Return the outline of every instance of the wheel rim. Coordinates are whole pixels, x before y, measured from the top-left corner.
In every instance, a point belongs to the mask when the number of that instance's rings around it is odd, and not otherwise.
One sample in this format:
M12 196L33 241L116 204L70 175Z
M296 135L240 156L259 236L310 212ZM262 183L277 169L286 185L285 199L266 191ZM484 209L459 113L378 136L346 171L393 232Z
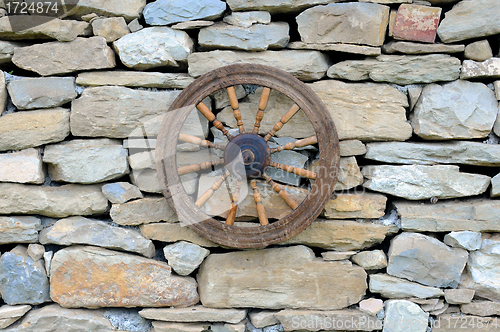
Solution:
M333 122L326 107L310 88L289 74L272 67L247 64L238 64L217 69L202 76L185 89L172 104L161 126L156 153L158 175L162 190L170 205L178 213L179 219L200 235L224 246L243 248L258 248L286 240L299 233L318 217L333 191L336 183L340 158L337 133ZM301 170L285 165L269 162L271 152L279 152L280 147L270 150L254 148L269 140L287 123L277 123L271 131L265 135L259 133L260 124L265 113L267 101L272 90L276 90L293 101L294 105L287 113L291 118L299 110L303 111L311 123L316 135L294 142L305 146L318 143L319 155L315 180L304 200L300 203L287 201L286 194L280 195L288 205L295 207L290 213L276 221L265 223L261 217L265 207L260 198L257 181L252 179L248 185L250 191L255 201L255 206L260 222L260 226L252 227L241 227L233 224L234 220L233 216L238 208L239 188L245 179L237 178L236 189L232 193L232 202L226 220L229 224L224 223L206 214L201 208L206 197L200 197L195 201L186 193L179 174L194 169L208 169L221 165L228 169L214 184L213 191L217 191L230 176L238 177L244 174L251 178L260 175L248 173L248 169L241 170L241 165L247 166L249 161L259 163L261 173L269 166L304 176L312 176L311 171ZM230 140L236 148L225 148L225 158L180 169L177 164L177 143L180 136L184 139L193 139L179 134L184 122L195 106L218 129L227 133L227 129L216 119L214 114L203 107L202 100L221 89L227 90L239 134ZM254 84L264 87L254 124L247 124L242 122L237 100L232 87L243 84ZM231 169L230 164L238 148L242 151L239 171ZM283 188L264 173L264 179L274 190ZM197 144L214 148L218 148L216 143L198 140Z

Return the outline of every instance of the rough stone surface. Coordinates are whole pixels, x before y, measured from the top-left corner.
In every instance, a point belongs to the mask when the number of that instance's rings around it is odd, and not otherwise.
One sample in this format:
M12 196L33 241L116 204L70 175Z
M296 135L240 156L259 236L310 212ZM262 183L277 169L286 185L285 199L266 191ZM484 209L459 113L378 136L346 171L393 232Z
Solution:
M40 149L37 149L30 148L28 149L16 152L0 154L0 181L3 182L27 183L42 184L45 180L45 173L43 166Z
M369 288L371 293L379 293L386 298L407 298L411 297L422 298L433 298L443 296L443 292L440 288L429 287L385 274L370 274Z
M452 247L457 248L461 248L466 250L471 251L477 250L481 248L481 233L477 232L467 231L462 231L460 232L452 232L445 235L444 239L444 243Z
M109 183L102 186L102 191L104 195L111 203L118 204L122 204L134 199L143 198L143 195L139 189L139 188L127 182L117 182L113 183Z
M389 249L389 261L387 273L394 276L408 279L428 286L441 287L449 287L456 288L460 279L461 274L467 261L468 253L462 249L452 249L441 242L428 236L417 233L402 233L394 238Z
M363 141L384 140L397 140L403 141L410 138L412 130L407 122L405 109L408 105L407 97L396 89L388 85L370 83L366 84L346 83L335 80L325 80L308 85L324 102L333 118L340 139L358 139Z
M340 261L348 259L356 253L355 251L338 252L332 251L327 251L321 253L323 260L328 261Z
M254 24L267 24L271 23L271 16L269 12L263 11L249 11L245 12L234 12L229 15L223 18L223 22L233 25L246 28L250 27Z
M330 64L329 60L327 56L317 51L295 50L285 50L281 51L267 51L255 53L250 53L239 51L216 51L196 53L191 54L188 58L189 68L189 72L191 76L196 77L220 67L236 63L253 63L272 66L290 73L299 79L305 81L318 80L325 76L325 74Z
M210 251L195 244L183 241L181 241L174 244L164 247L163 251L166 259L174 271L180 275L188 275L198 268L203 261L210 253Z
M301 244L328 249L332 249L338 251L358 250L368 248L383 241L390 231L389 227L372 223L361 223L353 221L343 220L324 220L318 219L302 232L281 244Z
M25 44L21 42L9 41L0 41L0 64L6 64L11 63L12 58L14 53L14 49L17 47L21 47L26 46Z
M186 32L165 27L154 27L143 29L137 32L126 35L113 43L114 48L118 54L122 63L126 66L138 70L143 70L158 67L168 66L173 67L178 67L179 63L186 63L188 56L194 51L194 44L192 40Z
M104 37L108 43L112 42L124 36L130 32L130 31L124 18L122 17L112 17L110 18L98 18L92 21L92 27L94 35Z
M376 315L384 309L384 305L382 300L380 299L371 298L363 300L359 303L359 307L360 311L368 314L372 316Z
M40 234L40 243L45 244L54 244L68 246L79 244L92 245L101 247L138 253L150 258L154 256L155 252L155 248L152 241L145 239L138 231L113 226L107 223L82 217L72 217L59 220L49 228L44 229Z
M89 38L77 38L71 42L52 42L23 47L15 49L12 61L15 65L23 69L35 72L43 76L71 73L73 72L94 69L101 69L112 68L116 65L114 53L106 43L105 38L96 36Z
M406 300L390 300L385 303L385 314L383 331L386 332L406 331L411 332L423 332L427 331L429 314L424 312L417 304Z
M269 11L271 14L286 13L292 13L299 12L307 8L312 7L318 5L323 5L331 3L337 1L333 0L255 0L251 2L243 0L228 0L228 4L231 10L236 12L238 11L261 10Z
M165 113L168 109L170 105L178 95L179 91L166 91L156 92L136 90L123 87L109 86L95 87L85 89L81 97L73 101L71 115L71 131L74 136L126 138L135 130L140 130L142 138L142 128L146 128L146 132L149 136L153 129L145 127L148 121L152 121L156 126L158 116Z
M219 245L210 241L199 235L192 230L187 226L180 223L151 223L149 224L144 224L139 226L142 235L149 239L154 240L170 243L181 241L185 241L193 243L199 245L203 247L216 247Z
M95 13L102 16L112 17L113 16L122 16L128 21L137 18L139 18L146 4L146 0L110 0L106 1L94 0L79 0L67 15L80 17L89 14Z
M269 309L292 308L302 308L326 310L343 308L358 302L362 299L366 289L366 274L362 268L339 262L327 262L317 259L311 249L303 246L259 250L210 255L201 266L198 275L200 298L203 305L223 308L238 307L248 307ZM274 276L278 274L284 277L278 284ZM311 292L317 295L313 298L310 296Z
M362 171L363 175L368 179L362 186L372 190L412 200L429 199L433 197L442 198L453 198L478 195L486 191L490 183L490 177L477 174L461 173L458 166L447 165L425 166L418 165L398 166L382 165L380 166L365 166Z
M500 212L500 202L493 200L479 199L464 201L455 201L433 204L419 204L399 201L394 203L395 206L401 219L402 229L411 231L432 232L468 231L483 232L491 231L496 232L500 232L500 227L495 216Z
M102 214L108 210L108 201L103 195L99 186L93 185L66 185L58 187L44 187L32 185L0 183L0 210L2 214L37 214L50 217L62 218L72 215L85 215Z
M0 70L0 117L2 114L6 109L8 98L8 93L6 83L5 74L4 72ZM0 64L1 62L1 49L2 45L0 41Z
M471 303L461 305L461 311L465 314L469 314L477 316L496 316L500 314L500 303L496 302L484 301L476 301Z
M474 290L466 289L447 289L445 290L444 291L444 295L447 303L452 304L466 304L471 302L474 296L475 292Z
M440 43L432 44L425 44L403 41L392 41L382 46L383 52L389 54L393 53L416 54L441 53L459 53L464 51L466 45L456 45L438 44Z
M139 18L136 18L129 23L128 24L128 28L132 33L135 32L136 32L144 28L140 23L138 19Z
M148 72L118 71L100 71L98 72L85 72L79 74L76 80L77 84L85 86L104 86L108 85L113 86L141 87L146 88L158 88L181 89L185 88L195 80L187 74L183 73L170 73Z
M367 3L335 3L324 6L317 6L306 10L296 17L298 28L302 41L308 43L341 43L364 44L372 46L381 46L384 42L389 16L389 7L377 4Z
M446 12L445 17L442 21L437 31L440 38L443 42L448 43L474 38L482 37L500 33L500 23L491 13L500 11L500 3L494 0L481 0L477 1L471 0L465 0L454 6L450 11Z
M387 259L385 253L381 250L376 250L372 251L364 251L359 253L352 256L352 261L362 267L366 270L378 270L387 267Z
M0 328L4 329L12 324L27 313L31 308L31 305L20 305L14 306L4 305L0 307Z
M36 262L29 257L27 251L27 247L19 245L17 247L8 252L4 253L0 259L0 293L4 302L9 305L24 304L29 304L36 305L50 300L49 293L49 283L44 266L40 261Z
M385 213L387 197L383 195L370 193L364 193L360 194L340 194L334 199L327 202L324 208L324 217L328 219L355 219L359 218L364 219L373 219L382 217Z
M110 214L113 221L118 224L123 225L136 225L159 222L161 221L174 222L178 222L178 217L170 207L165 198L148 197L121 204L114 204L111 209Z
M492 50L488 40L482 40L466 45L464 53L465 58L472 60L481 62L493 57Z
M72 41L79 36L84 36L89 35L89 24L86 22L71 20L62 20L55 18L48 20L44 16L30 15L30 23L28 27L22 30L18 29L13 29L12 26L16 27L23 26L22 20L27 19L22 16L17 16L5 17L0 18L0 39L16 40L21 39L29 40L34 39L56 39L62 42L67 42Z
M149 332L200 332L207 331L212 326L208 323L177 323L157 321L153 321L152 324L154 328Z
M491 179L491 184L492 186L490 192L490 196L493 197L499 197L500 195L500 173Z
M149 319L172 322L220 322L237 323L243 320L246 316L248 310L236 309L220 309L210 308L199 305L188 308L172 308L150 309L143 309L138 313L143 317Z
M159 182L158 183L158 178L156 170L150 169L143 169L141 170L132 170L130 175L132 183L139 188L142 192L161 194L161 186Z
M268 25L257 24L246 28L223 23L219 23L200 30L198 42L201 46L209 49L218 48L233 49L251 51L263 51L269 49L277 49L284 48L288 43L290 38L289 33L289 25L285 22L275 22Z
M424 87L422 94L415 106L412 121L412 125L416 134L425 139L445 139L478 138L488 136L495 122L498 111L498 102L495 97L493 92L485 85L481 83L474 83L462 80L457 81L442 85L432 84Z
M42 228L40 219L35 217L27 216L9 216L7 217L0 217L0 244L19 243L34 243L38 242L38 233Z
M45 251L45 247L43 245L37 244L29 244L27 250L28 256L34 260L32 261L38 261L42 259L44 255Z
M340 153L341 157L346 157L350 156L363 155L367 152L365 144L358 140L345 140L339 142Z
M429 83L441 81L453 81L459 78L461 64L459 59L445 54L419 55L381 55L375 59L359 60L348 60L337 63L328 69L327 75L332 78L339 78L354 81L366 80L370 79L377 82L388 82L403 85L418 83Z
M394 39L431 43L434 43L442 9L439 7L433 7L409 4L403 4L399 6L395 21L393 28L393 35Z
M171 27L172 29L183 30L187 30L198 29L209 26L214 25L214 21L196 20L194 21L188 21L175 24Z
M197 283L193 278L171 276L170 268L167 264L157 261L132 255L94 247L77 246L60 250L55 254L51 264L50 293L52 300L65 307L130 307L141 306L145 307L184 306L194 305L199 299L196 289ZM140 280L140 283L134 283L130 280Z
M363 183L363 176L361 173L355 157L344 157L340 159L340 164L338 178L334 191L345 191L354 188Z
M302 50L308 50L331 51L349 53L355 54L359 54L371 56L376 56L381 55L381 48L363 45L348 44L340 43L306 43L296 41L298 42L292 42L287 45L287 48L291 49Z
M253 326L257 328L262 328L275 325L280 324L280 321L273 315L277 312L276 311L264 310L260 311L253 311L248 314L248 318L249 318Z
M205 0L201 1L193 0L159 0L148 4L145 8L143 13L146 23L150 25L169 25L175 23L202 19L211 20L219 18L222 15L226 8L226 3L219 0Z
M496 81L492 84L494 84L495 95L498 101L499 100L500 102L500 80L498 81Z
M496 167L500 165L500 145L489 144L485 144L477 142L457 141L456 142L436 143L391 142L375 143L371 143L367 144L367 152L364 157L371 160L375 160L388 163L407 164L433 165L437 163L442 164L459 164Z
M69 135L70 113L68 110L60 108L26 112L18 112L4 115L0 117L0 151L19 150L51 143L62 141Z
M127 158L128 153L123 147L120 141L107 139L97 139L93 140L73 140L45 147L43 161L49 164L49 175L52 180L76 183L91 184L119 178L129 173Z
M14 105L19 109L23 110L27 109L50 108L60 106L71 101L77 97L77 94L75 90L75 79L71 77L63 77L61 78L51 77L45 78L26 78L13 81L8 84L8 91Z
M471 60L464 60L462 66L460 77L462 79L466 79L495 78L493 79L500 78L500 57L493 57L483 62L478 62Z

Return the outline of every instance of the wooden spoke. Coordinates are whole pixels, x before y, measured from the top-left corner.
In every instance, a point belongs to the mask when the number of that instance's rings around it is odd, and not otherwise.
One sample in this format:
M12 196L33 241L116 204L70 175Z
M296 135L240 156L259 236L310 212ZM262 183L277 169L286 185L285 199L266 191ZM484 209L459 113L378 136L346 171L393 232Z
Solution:
M213 195L221 186L222 184L227 178L230 174L229 171L225 171L227 172L218 180L204 193L199 198L195 203L195 205L199 208L201 208Z
M240 133L244 133L245 131L242 120L241 111L239 110L239 106L238 99L236 95L235 88L232 86L227 88L227 92L231 106L233 110L233 114L235 119L236 119L238 128Z
M206 148L212 148L222 150L226 149L225 148L225 146L219 145L211 142L207 140L204 140L195 136L184 134L180 133L182 134L179 134L179 140L183 141L184 142L193 144Z
M271 149L271 154L283 151L284 150L292 150L296 148L301 148L310 145L316 144L318 141L316 136L310 136L310 137L299 140L285 144L284 146L279 146L276 148Z
M202 102L200 102L196 107L203 115L208 121L212 122L215 127L223 132L223 134L227 136L229 139L229 134L228 132L220 121L216 119L216 117L208 107Z
M279 194L280 197L294 210L298 207L298 203L287 194L281 187L281 186L274 182L271 177L270 177L266 174L263 175L267 183L269 183L274 191Z
M210 162L210 161L199 163L201 164L193 164L181 167L178 168L178 174L181 175L185 175L185 174L197 172L203 169L208 169L212 167L212 166L216 166L224 164L224 159L218 159L220 160Z
M263 90L259 104L259 109L256 116L256 121L254 125L253 134L258 134L260 126L261 126L261 122L264 116L264 110L266 109L268 101L270 96L271 90L270 88L264 87Z
M229 225L234 225L235 217L237 212L239 197L240 199L240 192L242 181L243 180L238 180L236 185L235 188L234 193L232 193L231 199L232 201L230 209L226 220L226 224Z
M268 219L266 215L265 209L262 203L262 199L260 194L257 189L257 185L255 180L251 180L251 187L253 190L253 194L254 200L256 204L256 207L259 219L261 225L264 226L269 224Z
M269 141L270 138L276 134L276 132L280 130L300 109L300 107L296 104L294 104L291 108L281 119L281 120L276 123L273 128L264 138L265 141Z
M314 172L306 170L301 168L297 168L289 165L283 165L279 163L276 163L271 161L269 165L269 166L277 168L296 175L310 179L316 179L317 174Z

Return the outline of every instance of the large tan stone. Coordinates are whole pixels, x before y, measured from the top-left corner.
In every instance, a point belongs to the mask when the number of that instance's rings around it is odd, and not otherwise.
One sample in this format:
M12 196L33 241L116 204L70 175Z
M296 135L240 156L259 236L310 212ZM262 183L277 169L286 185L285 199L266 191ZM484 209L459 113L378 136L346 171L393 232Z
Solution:
M210 255L201 266L198 275L200 298L204 306L221 308L246 307L275 309L286 308L302 308L328 310L340 309L359 302L362 298L367 287L365 271L361 268L353 266L349 263L335 262L327 262L315 257L311 249L303 246L269 249Z
M104 16L110 17L115 16L119 16L123 17L128 21L139 18L146 4L146 0L108 0L104 1L98 0L80 0L77 2L73 2L76 4L67 15L80 17L89 14L95 13Z
M435 43L436 44L425 44L413 42L401 41L392 41L382 46L384 53L390 54L394 53L415 54L442 53L459 53L464 51L466 45L451 45Z
M52 259L50 271L50 289L51 299L66 308L83 307L93 308L102 307L133 307L140 306L145 307L188 306L196 304L199 299L196 289L197 284L193 278L172 276L170 267L165 263L141 257L100 248L84 246L68 247L57 252Z
M102 37L80 38L80 37L70 42L52 42L34 45L15 49L12 61L18 67L26 70L33 71L43 76L71 73L73 72L94 69L103 69L112 68L116 65L114 53L106 43L106 40Z
M23 24L22 20L28 20L25 16L20 15L18 16L5 16L0 19L0 38L10 40L47 39L56 39L62 42L67 42L72 41L79 36L86 36L91 35L91 31L89 23L75 20L62 20L55 18L48 20L46 16L42 16L30 15L29 20L30 20L29 24ZM21 28L25 26L25 30ZM15 2L11 5L14 6Z
M30 183L41 184L45 182L45 174L41 157L41 153L39 149L28 149L16 152L0 154L0 182Z
M62 141L69 135L70 119L70 111L60 108L55 109L31 111L29 112L18 112L4 115L0 117L0 151L19 150L51 143Z
M185 88L194 81L194 78L184 73L171 73L149 72L117 71L100 71L96 72L85 72L79 73L75 83L85 86L122 86L133 87L156 88L181 89Z
M466 304L461 304L461 311L466 314L469 314L477 316L496 316L500 314L500 302L484 301L476 301Z
M395 277L385 274L370 274L369 288L371 293L380 293L385 298L435 298L442 297L444 294L442 290L438 288L425 286L418 283Z
M39 232L42 228L40 219L35 217L27 216L13 216L5 217L1 216L0 219L0 244L17 243L34 243L38 242Z
M149 224L143 224L139 226L142 235L148 239L170 243L181 241L186 241L205 247L216 247L219 245L210 241L199 235L189 227L180 223L151 223Z
M113 204L110 214L112 221L120 225L137 225L150 223L154 223L162 221L173 222L177 222L178 218L174 211L170 207L165 198L149 197L151 198L145 198L132 201L122 204Z
M355 219L359 218L364 219L374 219L382 217L385 213L387 197L383 195L370 193L364 193L360 194L340 194L335 198L326 203L323 214L326 219Z
M268 11L272 14L282 13L299 12L304 9L318 5L326 4L338 1L334 0L255 0L250 2L245 0L229 0L228 3L232 11L264 10Z
M332 52L330 51L349 53L356 54L360 54L370 56L376 56L381 55L381 48L363 45L348 44L340 43L312 43L296 42L292 42L287 45L287 48L291 49L302 50L314 50Z
M58 187L45 187L32 185L0 183L0 214L37 214L52 217L61 218L73 215L87 215L102 214L108 210L108 201L102 193L100 186L94 185L66 185Z
M300 35L303 42L312 43L341 43L364 44L372 46L381 46L384 41L389 19L389 7L382 5L370 3L336 3L323 6L317 6L306 10L296 17Z
M144 318L154 320L172 322L216 322L239 323L246 317L247 310L237 309L216 309L204 307L200 305L186 308L173 308L143 309L138 313Z
M409 106L407 97L395 88L385 84L363 83L346 83L335 80L325 80L308 85L325 103L334 121L340 139L358 139L364 141L391 140L404 141L411 137L412 133L411 126L407 123L405 107Z
M124 18L122 17L112 17L110 18L98 18L92 21L92 26L93 32L95 36L101 36L105 38L108 43L112 42L122 37L130 32L130 31Z

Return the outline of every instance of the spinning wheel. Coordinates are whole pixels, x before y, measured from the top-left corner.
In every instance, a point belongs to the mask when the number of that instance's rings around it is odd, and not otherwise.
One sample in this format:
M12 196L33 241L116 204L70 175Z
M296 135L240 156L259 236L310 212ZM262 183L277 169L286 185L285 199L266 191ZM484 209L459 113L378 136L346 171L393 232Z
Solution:
M299 233L315 220L332 194L336 183L340 157L337 133L328 111L322 102L311 89L289 74L272 67L248 64L237 64L220 68L203 75L185 89L172 104L160 129L156 152L156 160L159 180L166 198L181 220L200 235L224 246L243 248L258 248L286 240ZM306 161L297 166L280 163L279 156L285 153L292 154ZM193 125L192 118L201 120L197 125ZM194 126L200 129L193 133Z

